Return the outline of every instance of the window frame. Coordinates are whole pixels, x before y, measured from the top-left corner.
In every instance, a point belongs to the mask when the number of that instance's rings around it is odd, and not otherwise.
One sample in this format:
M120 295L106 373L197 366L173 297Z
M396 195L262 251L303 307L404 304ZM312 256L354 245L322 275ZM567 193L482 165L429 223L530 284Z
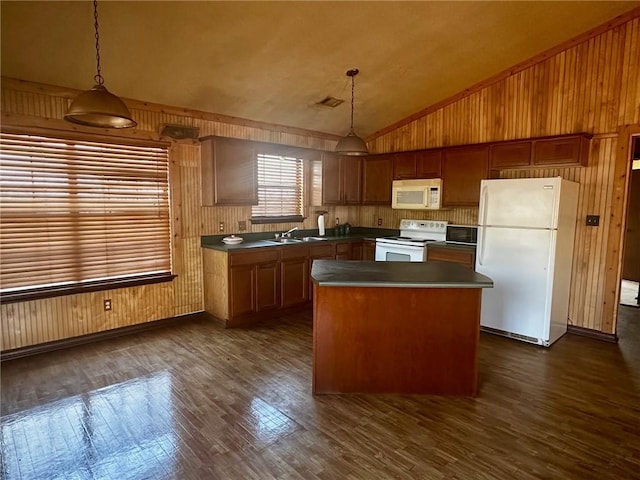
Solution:
M304 150L300 149L283 146L279 149L277 145L258 145L255 152L256 170L256 186L258 194L258 199L260 199L260 194L261 186L259 182L259 157L260 155L284 158L294 158L300 162L301 173L297 187L301 189L299 193L300 203L300 214L271 215L256 216L252 207L250 222L254 224L302 223L305 219L304 210L305 210L307 194L307 176L308 162Z
M166 191L167 195L168 235L168 252L169 270L165 272L147 273L115 276L116 277L82 281L37 287L26 287L0 293L0 304L19 302L75 294L109 290L171 281L178 276L172 272L174 267L172 236L173 230L171 210L171 182L170 178L171 150L171 143L151 140L145 140L105 134L97 134L37 127L2 125L0 131L5 134L40 136L66 141L92 142L137 147L161 148L167 150L167 163L166 168L167 176Z

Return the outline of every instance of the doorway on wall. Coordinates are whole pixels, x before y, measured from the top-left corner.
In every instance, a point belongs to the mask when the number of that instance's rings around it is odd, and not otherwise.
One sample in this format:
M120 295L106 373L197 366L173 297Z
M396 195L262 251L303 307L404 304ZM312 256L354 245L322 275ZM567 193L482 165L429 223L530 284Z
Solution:
M632 140L632 153L628 204L627 209L626 228L624 242L625 246L622 267L620 291L620 307L640 308L640 136L634 136Z

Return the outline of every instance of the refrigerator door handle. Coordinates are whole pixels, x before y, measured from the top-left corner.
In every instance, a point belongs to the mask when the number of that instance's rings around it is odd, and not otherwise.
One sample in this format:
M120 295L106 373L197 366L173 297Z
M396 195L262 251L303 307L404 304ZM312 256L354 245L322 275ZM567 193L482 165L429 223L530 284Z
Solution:
M480 217L481 221L479 225L486 226L487 222L487 203L488 189L487 185L483 185L482 188L480 198Z
M483 266L484 247L485 245L486 227L482 226L479 227L480 231L480 238L479 243L480 251L478 257L478 264L479 266Z

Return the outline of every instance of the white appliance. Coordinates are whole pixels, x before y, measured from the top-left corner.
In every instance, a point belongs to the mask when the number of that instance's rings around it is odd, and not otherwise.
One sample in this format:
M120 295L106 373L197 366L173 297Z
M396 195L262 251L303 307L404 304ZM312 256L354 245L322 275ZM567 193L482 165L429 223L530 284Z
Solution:
M400 223L400 236L382 237L376 239L375 255L375 261L399 261L422 262L426 261L426 249L428 243L436 241L444 241L446 237L447 221L442 221L402 219Z
M491 278L494 283L494 289L482 289L481 325L483 330L546 346L550 345L567 331L568 306L579 184L556 177L545 178L483 180L481 184L476 271Z
M437 209L441 209L441 199L442 179L415 179L413 180L397 180L392 182L392 208L397 209L412 209L416 210Z

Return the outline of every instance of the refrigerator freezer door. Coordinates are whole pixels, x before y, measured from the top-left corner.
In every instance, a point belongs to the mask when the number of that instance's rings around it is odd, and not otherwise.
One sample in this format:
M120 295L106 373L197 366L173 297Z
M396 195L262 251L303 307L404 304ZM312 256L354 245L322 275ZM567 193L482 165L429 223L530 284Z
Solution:
M557 228L557 220L558 202L560 187L560 177L549 178L513 179L483 180L481 186L479 220L479 225L530 228Z
M556 230L531 229L480 227L476 267L476 271L492 278L495 288L482 290L481 325L487 327L527 337L531 341L542 344L548 344L550 323L551 297L551 274L553 267L554 249Z

